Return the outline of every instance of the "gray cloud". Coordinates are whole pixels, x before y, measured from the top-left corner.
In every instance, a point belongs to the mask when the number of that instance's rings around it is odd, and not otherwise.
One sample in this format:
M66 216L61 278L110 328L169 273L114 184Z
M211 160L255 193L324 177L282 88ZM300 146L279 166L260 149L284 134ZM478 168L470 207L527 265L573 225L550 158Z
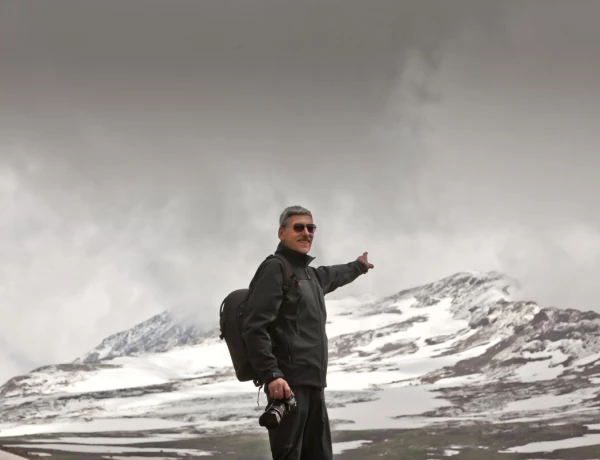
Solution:
M598 158L598 34L592 19L599 8L595 3L510 2L482 6L480 2L345 2L53 2L51 7L42 3L4 2L0 8L0 206L2 318L0 335L19 355L1 356L13 368L0 377L41 364L72 359L109 335L169 307L208 325L216 320L218 304L228 291L246 284L260 260L275 248L278 214L288 204L301 204L313 210L320 229L314 249L318 264L351 260L367 249L377 269L336 296L372 292L382 295L464 269L499 269L522 280L526 296L560 306L597 310L600 240L600 223L596 209Z

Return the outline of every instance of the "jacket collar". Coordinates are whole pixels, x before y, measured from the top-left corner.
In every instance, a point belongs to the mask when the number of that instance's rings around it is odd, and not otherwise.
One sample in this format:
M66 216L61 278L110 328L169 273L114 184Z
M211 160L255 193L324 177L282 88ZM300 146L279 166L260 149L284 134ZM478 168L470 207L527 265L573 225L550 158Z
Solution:
M300 253L286 246L281 242L277 246L276 252L286 257L292 264L304 267L308 266L315 258L315 257L305 254Z

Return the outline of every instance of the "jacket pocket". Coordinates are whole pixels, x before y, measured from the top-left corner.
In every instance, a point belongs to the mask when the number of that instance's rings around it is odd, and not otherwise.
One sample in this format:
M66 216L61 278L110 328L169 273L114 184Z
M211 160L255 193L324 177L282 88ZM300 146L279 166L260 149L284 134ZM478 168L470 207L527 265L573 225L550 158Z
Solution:
M275 337L277 337L276 341L274 341L274 353L278 359L284 362L291 363L293 358L292 342L290 338L290 334L288 332L288 324L279 324L275 329Z
M298 287L294 287L288 294L287 298L285 299L285 303L282 307L281 316L281 324L289 336L300 335L300 328L302 320L302 312L304 301L304 296Z

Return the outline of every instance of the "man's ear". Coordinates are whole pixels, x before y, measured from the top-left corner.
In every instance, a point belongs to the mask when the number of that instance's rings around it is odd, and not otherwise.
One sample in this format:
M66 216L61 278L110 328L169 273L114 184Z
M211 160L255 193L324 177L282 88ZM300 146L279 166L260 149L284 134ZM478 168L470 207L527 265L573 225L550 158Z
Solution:
M278 231L278 236L280 240L283 239L283 234L284 230L283 227L280 227Z

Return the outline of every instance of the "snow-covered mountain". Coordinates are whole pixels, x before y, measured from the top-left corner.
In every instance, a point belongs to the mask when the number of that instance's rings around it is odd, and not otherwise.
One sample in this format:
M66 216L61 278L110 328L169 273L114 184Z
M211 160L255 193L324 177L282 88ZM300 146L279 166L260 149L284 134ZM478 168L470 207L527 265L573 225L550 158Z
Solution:
M550 417L557 409L567 416L597 415L600 402L600 314L543 307L534 302L518 300L518 283L501 274L471 272L458 274L381 299L352 298L327 301L330 360L327 397L334 428L351 429L409 427L441 422L484 420L517 420L527 417ZM42 432L60 432L155 429L166 428L191 432L221 430L262 430L256 421L265 404L256 405L256 388L250 383L236 382L225 343L218 338L218 329L203 333L198 328L180 326L166 313L104 340L98 347L72 363L52 365L12 379L0 388L0 436Z
M133 356L167 351L183 345L192 345L197 343L206 335L197 324L186 324L176 320L167 312L162 312L128 330L116 333L106 338L96 347L74 361L75 364L82 363L89 363L121 356Z

